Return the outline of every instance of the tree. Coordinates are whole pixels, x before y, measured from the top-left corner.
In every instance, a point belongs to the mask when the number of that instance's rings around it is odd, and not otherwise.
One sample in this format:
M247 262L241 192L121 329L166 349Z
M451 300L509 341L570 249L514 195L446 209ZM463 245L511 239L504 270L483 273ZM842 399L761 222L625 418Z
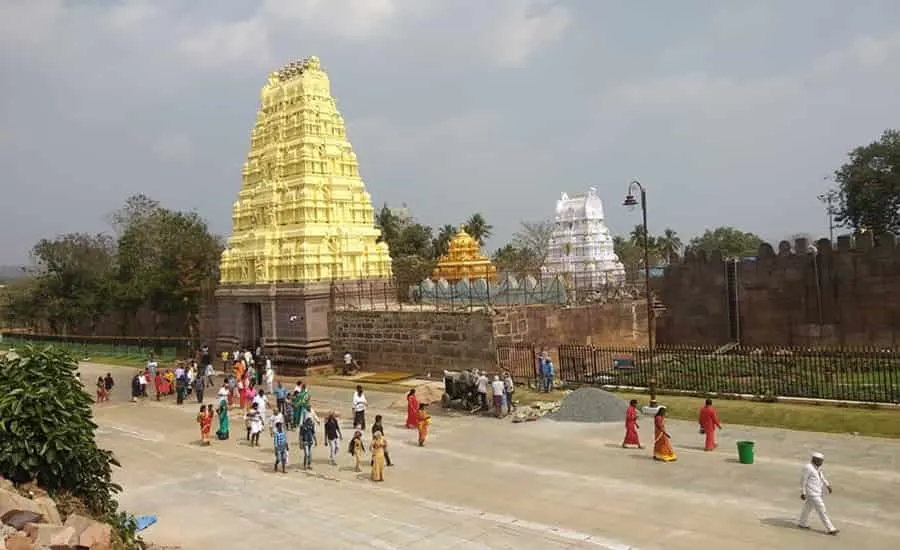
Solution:
M733 227L723 226L711 230L707 230L700 236L692 238L688 245L689 249L697 251L702 250L710 253L716 250L720 251L724 258L732 258L755 257L758 253L759 246L764 242L760 237L752 233L742 231Z
M111 305L110 298L109 276L113 267L115 247L112 237L102 234L91 235L82 233L72 233L53 240L43 239L32 248L32 256L41 274L37 278L37 293L45 298L44 311L52 330L76 331L85 324L92 329L109 310Z
M467 221L464 225L465 231L477 241L479 245L483 246L485 240L492 235L493 226L487 222L481 213L474 213Z
M527 259L533 264L527 267L531 270L538 270L545 264L548 254L550 241L553 231L554 225L552 221L548 220L543 220L535 222L522 222L520 230L514 234L512 241L513 246L523 251L528 251L524 258L519 259Z
M655 239L659 252L665 260L667 264L671 264L679 258L682 247L682 242L674 230L668 228L664 230L663 235Z
M406 256L417 256L424 259L430 260L435 258L434 239L431 227L417 223L411 223L401 229L399 235L394 243L388 243L394 258L398 258Z
M543 262L537 258L534 251L529 248L521 247L512 244L508 244L495 251L491 259L499 272L513 275L517 277L524 277L529 275L539 277Z
M402 227L402 221L387 204L384 204L375 217L375 226L382 231L378 241L388 243L389 247L393 243L397 241Z
M105 515L116 513L117 504L113 496L122 489L112 481L112 466L120 466L112 453L97 446L94 433L97 426L92 422L92 401L76 376L77 362L64 351L50 347L42 349L27 346L14 354L0 354L0 474L16 483L32 481L52 493L67 492L80 499L94 514Z
M900 130L886 130L878 140L865 146L858 147L849 153L849 161L835 172L834 178L838 186L837 203L835 211L837 224L849 226L857 231L872 231L876 237L888 232L900 233Z
M637 274L637 270L643 265L643 252L642 245L637 245L633 239L627 239L616 235L613 239L613 247L615 253L625 268L626 272L626 277L630 280L634 280Z
M41 319L45 317L44 301L39 294L38 280L32 277L17 280L0 289L0 322L8 327L36 329Z
M196 333L202 292L206 284L212 284L218 277L218 263L222 249L222 241L209 232L206 222L195 213L176 212L158 207L153 211L131 218L129 223L125 224L119 238L118 267L116 293L118 304L126 315L133 315L143 306L148 306L154 314L156 331L163 316L183 319L190 337Z
M439 229L438 234L434 241L434 254L437 256L442 256L448 253L450 242L457 232L457 228L449 224L445 224Z

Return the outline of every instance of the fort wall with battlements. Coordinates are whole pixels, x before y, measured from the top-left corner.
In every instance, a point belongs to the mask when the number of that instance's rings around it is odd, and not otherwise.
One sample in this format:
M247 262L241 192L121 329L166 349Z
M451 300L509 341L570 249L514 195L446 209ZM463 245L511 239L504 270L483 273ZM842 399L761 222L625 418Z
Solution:
M826 238L813 243L798 238L793 244L783 240L776 249L768 244L760 245L757 257L738 260L724 259L720 253L687 253L681 262L670 266L657 287L659 297L667 309L656 318L656 338L659 345L685 344L720 345L735 341L747 346L869 346L900 349L900 248L894 235L886 235L875 241L870 233L854 237L842 236L834 244Z

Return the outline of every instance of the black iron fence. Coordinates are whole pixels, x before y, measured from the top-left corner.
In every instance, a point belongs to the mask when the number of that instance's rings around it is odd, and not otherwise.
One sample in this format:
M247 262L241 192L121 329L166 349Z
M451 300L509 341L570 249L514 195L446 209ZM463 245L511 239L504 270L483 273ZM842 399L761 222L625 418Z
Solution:
M782 397L808 398L883 403L900 403L900 351L873 348L796 349L667 347L654 349L652 355L647 348L618 348L575 345L562 345L557 349L558 361L556 376L561 382L573 385L598 385L648 388L651 377L655 376L657 390L719 394L751 395L763 399Z
M499 346L497 349L497 361L498 369L502 372L509 372L516 383L524 383L532 386L538 377L538 363L537 350L535 346L531 344L518 343L513 345Z
M69 336L3 331L1 335L0 349L10 349L31 344L37 346L50 345L67 350L78 359L94 359L101 363L103 359L115 359L119 362L132 362L136 364L146 362L151 355L158 361L164 362L191 357L194 351L194 347L189 340L178 338L116 337L112 336Z

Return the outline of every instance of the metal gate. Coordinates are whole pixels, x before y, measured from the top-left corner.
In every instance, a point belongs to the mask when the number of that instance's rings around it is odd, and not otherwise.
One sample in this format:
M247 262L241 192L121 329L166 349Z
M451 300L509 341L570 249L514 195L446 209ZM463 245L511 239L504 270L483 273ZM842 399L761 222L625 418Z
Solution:
M518 343L513 344L503 345L497 347L497 364L498 368L501 372L505 371L510 373L516 383L527 384L534 382L538 377L538 365L536 349L533 344Z

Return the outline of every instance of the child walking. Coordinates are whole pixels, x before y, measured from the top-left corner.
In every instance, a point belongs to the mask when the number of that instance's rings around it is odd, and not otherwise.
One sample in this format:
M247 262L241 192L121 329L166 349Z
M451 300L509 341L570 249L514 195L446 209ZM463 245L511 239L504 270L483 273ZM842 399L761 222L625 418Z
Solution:
M275 430L273 435L274 439L275 461L274 470L277 471L280 463L282 469L282 473L286 473L288 446L287 438L282 421L275 424Z
M361 462L365 448L362 439L362 432L357 430L350 442L348 452L355 458L355 472L361 472Z

